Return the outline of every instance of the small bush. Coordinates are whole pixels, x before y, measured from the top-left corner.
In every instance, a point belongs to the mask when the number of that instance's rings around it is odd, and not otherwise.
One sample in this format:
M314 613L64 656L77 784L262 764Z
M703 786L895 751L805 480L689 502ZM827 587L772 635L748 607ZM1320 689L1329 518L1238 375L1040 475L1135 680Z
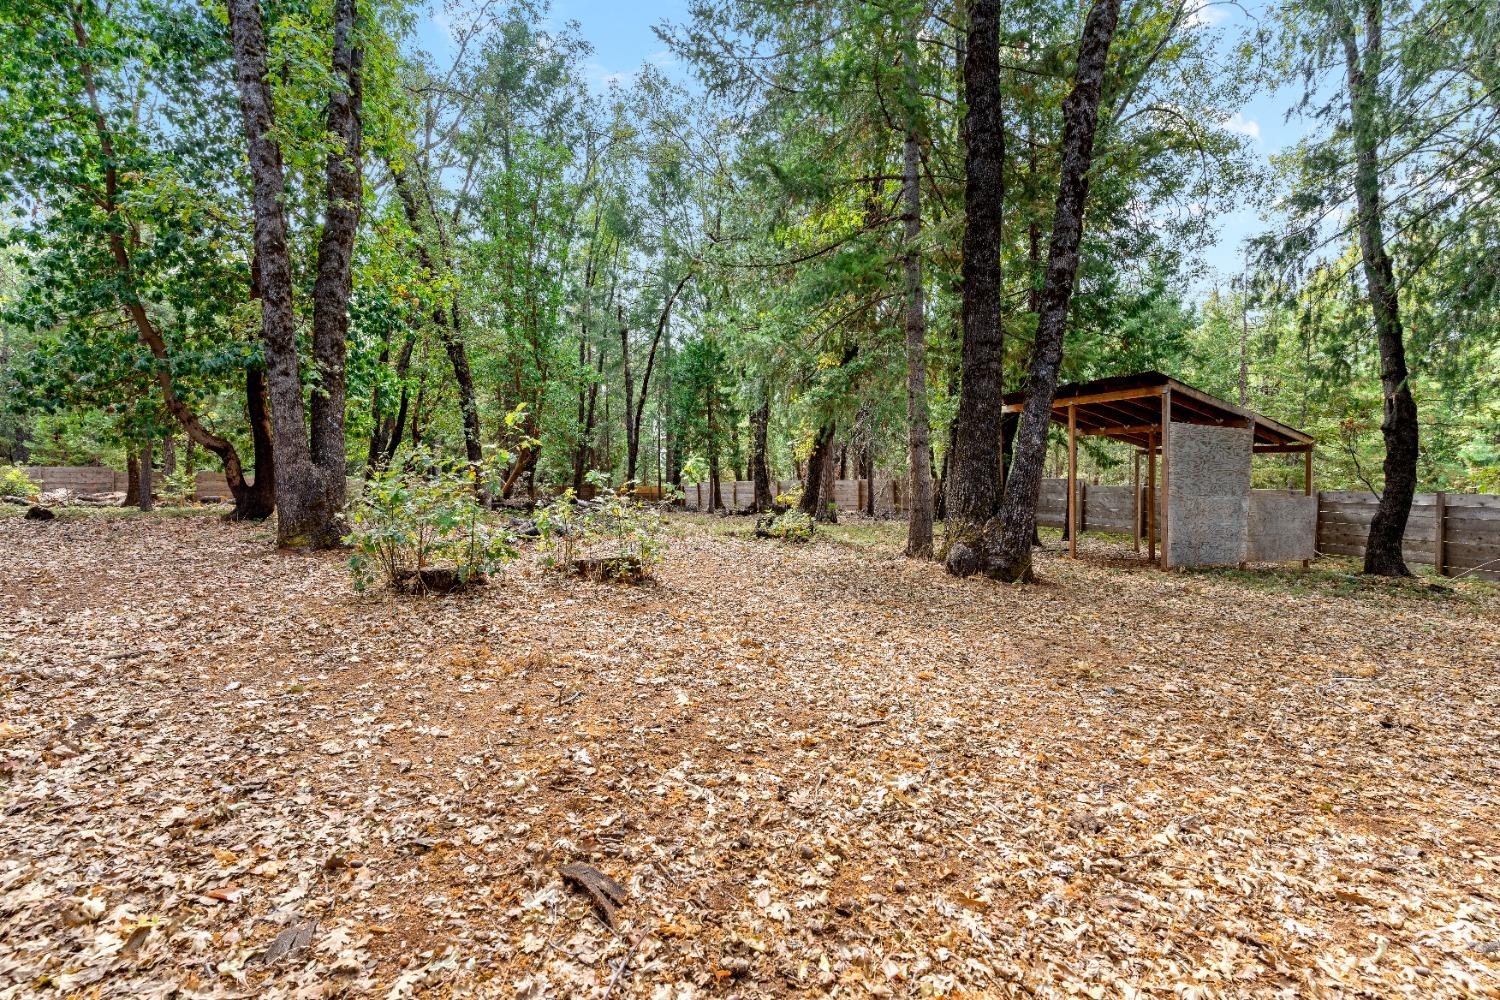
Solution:
M658 508L609 489L607 480L601 473L589 473L589 481L601 490L593 500L579 500L571 488L537 512L536 523L547 568L602 579L619 579L633 582L646 578L664 556L666 519Z
M183 467L173 473L162 478L157 488L166 504L183 505L196 501L196 474Z
M791 509L777 515L768 515L762 518L756 529L757 536L799 543L809 541L813 536L815 525L814 519L799 510Z
M446 593L478 585L516 556L517 550L511 537L491 522L489 512L476 500L473 475L466 467L444 468L428 461L419 469L380 473L367 484L360 502L351 516L352 531L345 539L355 550L349 564L357 591L380 585L408 593Z
M21 468L11 465L0 465L0 496L14 496L23 498L28 500L33 499L40 493L40 488Z
M797 508L801 502L803 489L798 487L776 496L773 501L773 507L779 511Z

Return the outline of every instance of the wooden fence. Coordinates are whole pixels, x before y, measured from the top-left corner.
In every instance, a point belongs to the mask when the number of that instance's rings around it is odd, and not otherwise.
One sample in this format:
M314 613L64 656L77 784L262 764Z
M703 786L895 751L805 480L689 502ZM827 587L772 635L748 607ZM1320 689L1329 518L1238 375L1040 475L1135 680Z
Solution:
M100 466L64 467L49 467L35 466L25 468L25 472L43 491L66 490L79 494L124 493L128 486L127 473ZM224 474L220 471L200 471L195 474L195 496L197 500L230 499L231 495ZM154 476L156 492L160 492L161 475L157 472Z
M1466 575L1500 581L1500 495L1427 493L1416 496L1403 539L1403 554L1407 562L1433 566L1441 575ZM1378 504L1378 496L1369 492L1319 491L1318 552L1328 554L1362 556L1370 525Z
M1408 563L1432 566L1444 575L1500 580L1500 496L1483 494L1417 494L1404 537L1403 552ZM1369 492L1320 491L1316 550L1321 554L1361 557L1379 497ZM1090 485L1079 482L1079 514L1081 529L1132 533L1136 509L1131 486ZM1064 527L1066 479L1047 479L1043 481L1037 521L1043 526ZM836 480L835 495L840 511L864 510L868 484L862 480ZM744 509L753 500L753 483L724 481L720 485L722 503L732 510ZM883 512L902 513L902 482L877 480L877 501ZM688 509L707 510L709 502L709 483L684 485ZM778 494L800 488L800 482L783 480L773 484ZM1143 511L1150 502L1146 487L1141 488Z
M869 485L866 479L840 479L835 481L834 498L840 511L860 511L866 509ZM754 481L726 481L720 481L720 499L723 506L731 510L741 510L750 506L754 498ZM901 483L894 481L876 480L876 506L889 512L901 512ZM710 504L711 484L707 481L694 484L684 484L685 506L692 510L708 510ZM778 480L771 483L773 496L801 489L803 484L797 480Z

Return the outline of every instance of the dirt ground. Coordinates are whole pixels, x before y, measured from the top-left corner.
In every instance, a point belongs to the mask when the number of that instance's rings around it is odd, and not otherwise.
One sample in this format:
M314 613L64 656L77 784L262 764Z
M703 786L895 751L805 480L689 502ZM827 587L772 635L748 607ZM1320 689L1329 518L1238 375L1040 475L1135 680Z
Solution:
M849 527L804 548L743 538L747 522L681 518L657 584L636 588L559 581L527 557L478 596L426 599L355 596L340 556L276 554L267 529L194 517L89 517L40 524L0 518L0 997L652 997L1500 997L1500 591L1491 585L1370 584L1336 564L1303 576L1283 571L1170 574L1134 566L1119 545L1086 539L1080 563L1042 556L1043 585L1020 588L947 578L938 566L899 559L900 527ZM570 861L594 866L627 890L614 922L559 871Z

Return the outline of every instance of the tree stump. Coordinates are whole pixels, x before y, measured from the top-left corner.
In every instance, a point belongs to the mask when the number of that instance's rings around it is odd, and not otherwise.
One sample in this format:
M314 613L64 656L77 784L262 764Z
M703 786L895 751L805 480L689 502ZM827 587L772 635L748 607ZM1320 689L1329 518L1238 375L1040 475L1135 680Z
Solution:
M578 576L596 582L608 581L635 584L643 582L648 575L645 567L636 556L614 556L609 557L578 558L571 563L572 571Z
M413 595L435 594L444 595L465 591L480 586L486 582L485 575L476 572L463 577L455 567L429 567L418 570L398 570L391 580L392 587L401 593Z

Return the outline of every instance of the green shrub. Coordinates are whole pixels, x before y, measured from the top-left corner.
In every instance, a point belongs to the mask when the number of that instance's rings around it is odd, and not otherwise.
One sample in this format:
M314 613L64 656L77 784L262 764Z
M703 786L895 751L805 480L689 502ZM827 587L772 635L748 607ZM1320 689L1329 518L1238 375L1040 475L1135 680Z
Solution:
M763 517L757 528L757 535L792 542L807 542L812 538L816 524L812 517L796 509L790 509L778 515Z
M166 503L174 505L181 505L191 503L196 500L196 473L180 466L177 471L163 477L157 487Z
M563 572L610 578L637 580L650 576L650 570L664 558L666 518L655 505L648 505L610 488L606 477L600 473L589 473L589 482L601 490L593 500L580 500L571 488L535 514L544 566Z
M351 531L345 540L355 549L349 564L356 589L363 591L379 584L408 593L452 592L482 583L518 553L510 535L493 524L489 513L475 498L473 474L466 467L446 468L429 461L414 469L380 473L366 485L361 499L351 515Z
M0 495L21 497L29 500L35 498L40 493L40 488L21 468L11 465L0 465Z
M778 495L773 499L773 506L778 509L784 509L795 508L799 506L801 502L803 491L802 487L798 487Z

